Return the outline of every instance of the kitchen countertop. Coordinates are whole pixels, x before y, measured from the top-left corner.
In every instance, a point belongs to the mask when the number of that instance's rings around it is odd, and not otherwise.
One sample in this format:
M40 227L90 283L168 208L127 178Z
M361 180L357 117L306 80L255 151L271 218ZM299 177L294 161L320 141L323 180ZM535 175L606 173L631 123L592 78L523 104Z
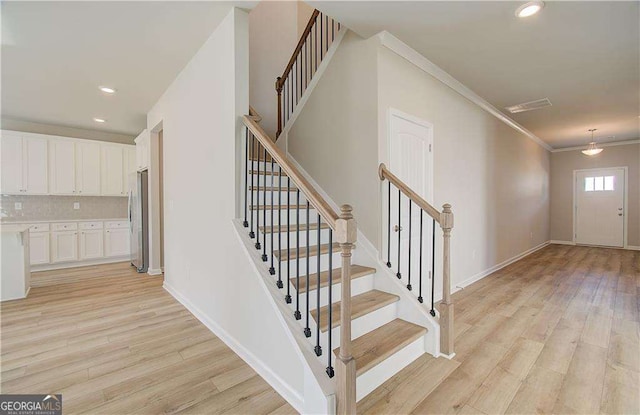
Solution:
M29 225L25 224L2 224L2 226L0 226L0 231L4 233L21 233L27 231L30 227Z
M41 220L27 221L19 220L21 221L5 220L0 220L0 224L3 227L10 225L36 224L43 223L58 223L81 222L98 222L121 221L128 221L128 218L110 218L106 219L79 219L57 220Z

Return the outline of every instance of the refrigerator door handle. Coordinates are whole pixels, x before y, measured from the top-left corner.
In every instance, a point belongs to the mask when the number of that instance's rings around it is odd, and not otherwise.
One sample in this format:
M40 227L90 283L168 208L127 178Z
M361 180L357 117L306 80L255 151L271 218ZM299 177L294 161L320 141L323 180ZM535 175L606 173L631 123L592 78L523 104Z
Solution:
M129 190L128 195L128 213L129 217L130 229L131 233L133 231L132 212L132 190Z

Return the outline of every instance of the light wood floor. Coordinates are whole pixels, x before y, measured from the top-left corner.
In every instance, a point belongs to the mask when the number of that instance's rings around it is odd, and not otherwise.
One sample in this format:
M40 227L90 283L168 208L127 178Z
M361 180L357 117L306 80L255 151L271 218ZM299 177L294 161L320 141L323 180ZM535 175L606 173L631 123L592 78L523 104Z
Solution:
M456 357L452 360L424 355L380 387L358 404L358 413L489 414L577 413L582 414L640 414L639 372L640 368L640 252L595 248L551 245L455 294Z
M137 274L127 263L33 273L33 287L27 299L1 303L1 328L0 387L1 393L62 393L64 414L82 413L101 414L214 413L259 414L296 412L267 383L162 288L162 278Z

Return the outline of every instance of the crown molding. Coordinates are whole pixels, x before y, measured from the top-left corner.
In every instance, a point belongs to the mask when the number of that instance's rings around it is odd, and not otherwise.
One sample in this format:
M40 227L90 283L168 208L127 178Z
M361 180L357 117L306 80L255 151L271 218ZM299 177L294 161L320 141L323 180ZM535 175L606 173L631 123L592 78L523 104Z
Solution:
M609 147L625 145L640 144L640 139L634 139L632 140L628 140L615 142L603 143L597 145L602 148ZM586 144L581 146L575 146L571 147L559 148L551 150L552 153L572 151L582 150L586 149Z
M500 111L484 99L414 49L387 31L382 31L376 35L381 44L421 69L461 95L514 129L523 134L536 143L548 151L553 151L552 147L546 143L534 134Z

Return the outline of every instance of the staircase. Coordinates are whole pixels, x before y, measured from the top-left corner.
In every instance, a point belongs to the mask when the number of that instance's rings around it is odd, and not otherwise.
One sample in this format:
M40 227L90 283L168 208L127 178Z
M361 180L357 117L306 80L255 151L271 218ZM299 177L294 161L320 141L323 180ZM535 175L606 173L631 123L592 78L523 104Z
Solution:
M380 180L388 180L389 198L392 184L420 209L420 235L422 239L422 211L431 216L434 236L436 222L444 231L443 298L440 315L436 315L434 300L434 267L432 259L430 277L424 284L425 298L431 298L430 308L424 305L422 268L422 243L420 249L419 282L411 282L411 252L408 265L401 263L399 232L397 274L391 272L378 258L371 255L358 255L356 222L350 205L343 205L338 212L291 162L259 125L260 117L252 107L243 121L245 127L242 181L240 192L243 200L242 235L246 246L259 254L251 256L268 283L278 288L270 291L290 321L289 327L303 340L297 344L315 361L309 367L323 367L322 371L311 371L320 384L329 384L331 390L322 393L336 395L335 407L327 412L355 414L357 402L424 353L452 355L452 306L449 293L449 237L454 218L448 206L440 213L414 193L382 165L378 173ZM316 10L313 14L283 74L276 82L278 101L278 135L291 117L341 26ZM389 222L386 265L390 268L391 227ZM408 270L408 283L401 280L401 268Z

